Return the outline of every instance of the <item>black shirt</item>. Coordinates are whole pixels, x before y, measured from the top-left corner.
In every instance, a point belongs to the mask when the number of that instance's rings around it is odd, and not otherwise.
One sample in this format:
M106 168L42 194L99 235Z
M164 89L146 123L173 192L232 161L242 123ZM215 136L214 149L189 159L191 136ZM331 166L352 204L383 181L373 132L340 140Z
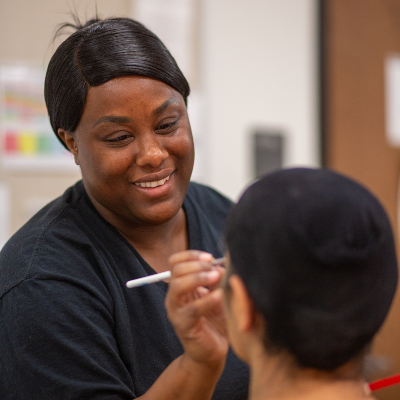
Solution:
M167 284L162 282L133 289L126 289L126 281L155 273L120 233L99 215L86 193L81 181L37 214L12 237L0 253L0 399L132 399L144 394L168 365L183 352L182 347L167 317L164 306ZM222 256L221 235L225 218L232 203L216 191L191 182L183 206L187 219L190 248L206 251L217 257ZM217 386L213 399L224 400L239 400L247 398L248 370L230 351L225 370Z

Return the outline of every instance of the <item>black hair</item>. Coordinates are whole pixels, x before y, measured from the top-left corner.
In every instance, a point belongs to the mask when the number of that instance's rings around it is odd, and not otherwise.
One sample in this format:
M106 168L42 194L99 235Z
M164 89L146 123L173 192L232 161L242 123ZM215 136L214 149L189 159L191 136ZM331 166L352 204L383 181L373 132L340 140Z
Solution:
M66 27L72 27L77 30L65 40L57 49L49 63L45 80L45 99L51 125L57 137L66 148L64 142L58 137L58 129L62 128L68 132L74 132L80 120L89 88L101 85L114 78L126 76L138 75L156 79L172 87L181 94L186 104L190 90L189 85L173 57L158 37L139 22L126 18L113 18L102 20L95 18L82 25L77 21L76 25L70 24L64 24L59 30Z
M264 317L266 324L264 343L266 350L272 353L283 351L292 355L300 367L331 371L362 354L382 324L389 310L397 286L397 260L393 235L388 217L378 200L365 188L352 180L332 171L321 169L296 168L276 172L266 176L248 188L227 218L226 239L233 272L241 277L259 313Z

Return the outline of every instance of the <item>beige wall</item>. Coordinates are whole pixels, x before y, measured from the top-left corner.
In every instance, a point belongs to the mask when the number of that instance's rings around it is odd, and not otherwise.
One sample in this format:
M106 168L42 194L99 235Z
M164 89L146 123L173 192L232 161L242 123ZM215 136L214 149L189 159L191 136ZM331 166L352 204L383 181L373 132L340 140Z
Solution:
M282 131L285 139L284 166L319 166L318 101L318 51L317 0L203 0L202 45L202 69L206 92L207 118L209 183L235 200L243 189L254 177L251 135L254 129L268 129Z
M104 17L115 16L131 16L131 0L125 0L32 0L0 0L0 60L8 59L13 61L15 60L41 62L50 58L54 48L49 46L56 26L64 22L72 22L68 14L74 9L73 3L80 17L85 20L85 16L91 17L94 13L96 5L100 16Z
M91 17L94 13L96 2L99 15L103 17L114 16L131 16L131 0L90 0L85 1L55 0L0 0L0 64L6 62L26 62L45 66L55 49L55 45L51 45L52 39L56 25L65 22L72 22L68 14L71 10L74 3L79 16L84 20L86 16ZM10 189L11 203L9 232L13 234L38 209L52 199L62 194L64 190L80 178L80 174L78 168L76 172L54 173L50 171L39 174L32 172L11 172L0 168L0 182L5 182Z

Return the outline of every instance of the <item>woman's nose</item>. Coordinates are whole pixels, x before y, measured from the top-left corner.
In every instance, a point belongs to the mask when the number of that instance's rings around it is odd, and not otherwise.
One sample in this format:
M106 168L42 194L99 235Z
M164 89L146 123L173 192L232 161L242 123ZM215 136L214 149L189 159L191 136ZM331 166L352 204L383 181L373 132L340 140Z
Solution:
M149 166L153 167L157 167L161 165L164 160L168 157L168 153L166 149L159 143L158 138L154 135L150 134L145 136L147 137L139 139L139 150L136 159L136 164L141 167Z

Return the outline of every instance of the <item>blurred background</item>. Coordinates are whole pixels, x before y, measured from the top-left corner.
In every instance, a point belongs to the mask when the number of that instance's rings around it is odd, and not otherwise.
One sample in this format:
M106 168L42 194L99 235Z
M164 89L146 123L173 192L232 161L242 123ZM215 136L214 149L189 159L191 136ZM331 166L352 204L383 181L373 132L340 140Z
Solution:
M161 38L176 59L192 87L188 108L196 146L196 161L192 179L213 186L235 201L246 186L260 175L273 169L291 166L325 166L346 174L360 181L376 194L388 211L398 239L399 219L400 126L400 0L62 0L0 0L0 246L37 211L80 178L79 170L55 138L48 123L43 97L43 82L46 66L62 37L52 41L57 24L72 21L70 13L75 12L83 21L94 16L96 9L100 17L123 16L137 18ZM390 315L374 347L376 359L371 380L400 372L400 300L398 295ZM400 399L400 385L377 392L378 399Z

